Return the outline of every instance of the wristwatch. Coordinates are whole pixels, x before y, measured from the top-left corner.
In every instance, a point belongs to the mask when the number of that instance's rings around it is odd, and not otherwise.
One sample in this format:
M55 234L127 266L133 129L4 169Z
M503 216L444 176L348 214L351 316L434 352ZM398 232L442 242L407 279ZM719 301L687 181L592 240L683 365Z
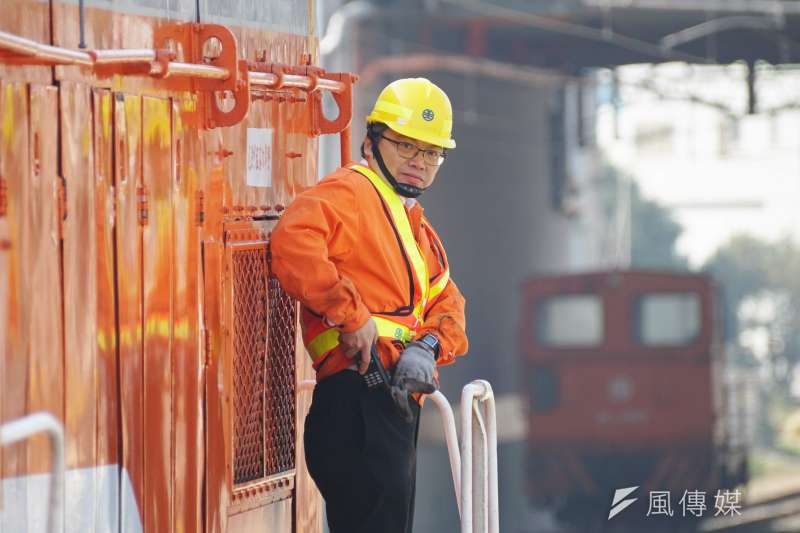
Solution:
M434 335L430 333L427 333L417 341L424 344L428 347L433 351L435 360L438 360L440 351L440 346L439 339Z

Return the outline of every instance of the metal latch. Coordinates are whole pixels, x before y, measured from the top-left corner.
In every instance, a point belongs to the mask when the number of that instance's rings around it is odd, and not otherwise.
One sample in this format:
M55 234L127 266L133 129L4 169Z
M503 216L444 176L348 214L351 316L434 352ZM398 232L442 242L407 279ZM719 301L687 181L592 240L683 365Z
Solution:
M198 190L196 194L196 216L195 221L197 226L203 226L204 222L205 213L204 212L204 194L202 190Z
M137 217L140 225L145 227L148 223L148 192L146 187L144 185L137 187Z

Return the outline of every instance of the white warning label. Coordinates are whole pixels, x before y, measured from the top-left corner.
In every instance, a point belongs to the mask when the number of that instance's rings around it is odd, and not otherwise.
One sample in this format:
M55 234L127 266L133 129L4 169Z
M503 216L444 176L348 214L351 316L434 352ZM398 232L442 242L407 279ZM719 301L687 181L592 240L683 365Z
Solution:
M247 128L247 156L246 181L248 186L259 187L272 187L272 151L273 129L267 128Z

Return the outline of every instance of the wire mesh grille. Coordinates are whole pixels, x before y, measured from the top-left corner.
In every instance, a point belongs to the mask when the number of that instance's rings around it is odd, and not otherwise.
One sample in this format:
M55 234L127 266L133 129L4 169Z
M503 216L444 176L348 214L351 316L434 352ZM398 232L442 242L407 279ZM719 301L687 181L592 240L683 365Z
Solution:
M295 465L295 348L296 334L295 301L286 294L275 277L269 276L269 327L266 375L265 403L266 407L266 472L267 476L293 469Z
M233 359L234 407L234 452L233 471L235 484L259 479L264 476L265 461L264 408L265 366L267 343L267 308L265 300L267 293L266 247L261 248L236 250L232 254L233 286L233 341L234 355Z

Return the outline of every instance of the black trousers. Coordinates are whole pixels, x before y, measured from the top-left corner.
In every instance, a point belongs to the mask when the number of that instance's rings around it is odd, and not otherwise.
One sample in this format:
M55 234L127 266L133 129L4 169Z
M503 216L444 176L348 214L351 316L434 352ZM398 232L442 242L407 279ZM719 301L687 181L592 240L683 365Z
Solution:
M331 533L412 533L416 476L416 459L419 418L419 405L412 401L415 417L412 423L405 422L396 411L393 401L386 390L368 390L361 375L346 369L318 383L314 391L312 404L305 422L305 450L308 469L326 502L328 523Z

